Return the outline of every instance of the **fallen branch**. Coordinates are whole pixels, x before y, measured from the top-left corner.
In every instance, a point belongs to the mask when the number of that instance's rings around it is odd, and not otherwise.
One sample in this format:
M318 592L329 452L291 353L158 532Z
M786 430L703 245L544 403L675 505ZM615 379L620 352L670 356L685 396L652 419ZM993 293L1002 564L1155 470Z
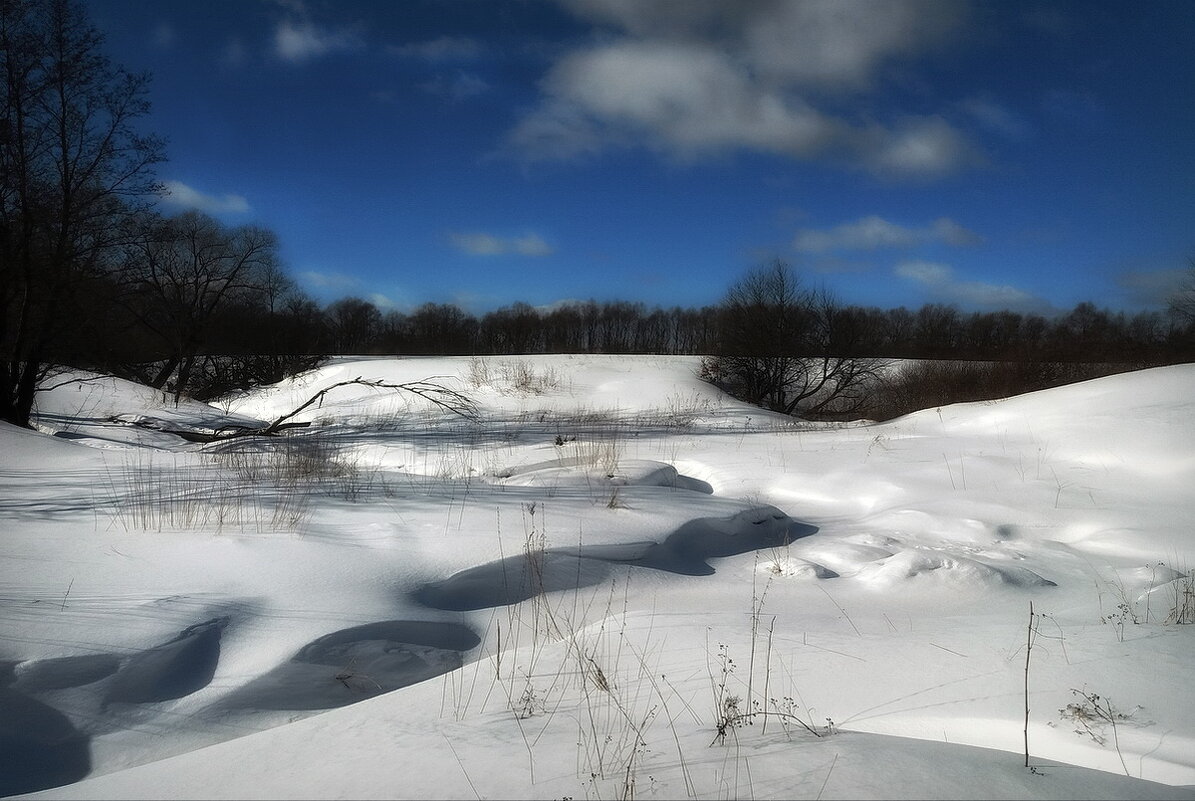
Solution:
M324 396L333 390L345 386L356 385L379 389L408 392L425 399L444 410L470 420L478 419L478 411L474 402L466 396L427 379L412 382L396 383L360 377L331 385L319 391L302 404L286 414L263 426L258 427L230 426L207 432L160 428L153 429L179 436L189 441L207 443L254 436L273 436L287 429L310 426L310 422L289 422L296 416L313 405L321 402ZM149 428L151 427L134 421L133 425Z

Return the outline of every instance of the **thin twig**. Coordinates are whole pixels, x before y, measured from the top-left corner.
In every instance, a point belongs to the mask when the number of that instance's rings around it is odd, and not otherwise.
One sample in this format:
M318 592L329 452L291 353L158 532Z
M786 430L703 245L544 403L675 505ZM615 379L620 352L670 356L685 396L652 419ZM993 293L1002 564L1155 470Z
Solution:
M1024 749L1025 767L1029 767L1029 719L1030 713L1029 690L1029 673L1031 653L1037 629L1036 623L1036 617L1033 610L1033 602L1029 601L1029 622L1027 632L1027 639L1024 681L1025 712L1024 725Z
M470 777L460 757L450 739L441 731L441 735L452 752L457 763L466 779L466 780L475 796L479 801L482 797Z
M819 801L823 793L835 766L839 755L836 753L833 759L829 770L816 797L816 801Z
M858 637L862 637L861 633L855 625L846 610L840 605L837 602L820 584L814 585L826 595L847 620Z

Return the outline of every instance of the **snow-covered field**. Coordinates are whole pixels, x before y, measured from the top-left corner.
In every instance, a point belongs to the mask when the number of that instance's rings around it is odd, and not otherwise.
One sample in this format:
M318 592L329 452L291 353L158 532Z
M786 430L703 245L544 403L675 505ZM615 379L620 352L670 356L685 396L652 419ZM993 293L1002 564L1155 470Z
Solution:
M1195 565L1195 364L1153 369L994 402L933 408L882 424L802 424L734 401L698 379L693 357L541 356L337 360L299 379L212 405L164 402L159 394L112 378L65 383L39 397L40 433L0 425L0 794L52 786L41 795L66 798L619 798L1195 798L1195 629L1191 573ZM296 418L313 424L281 436L200 445L163 431L278 418L329 385L359 377L397 382L431 379L473 397L480 418L460 419L408 394L353 385L337 388Z

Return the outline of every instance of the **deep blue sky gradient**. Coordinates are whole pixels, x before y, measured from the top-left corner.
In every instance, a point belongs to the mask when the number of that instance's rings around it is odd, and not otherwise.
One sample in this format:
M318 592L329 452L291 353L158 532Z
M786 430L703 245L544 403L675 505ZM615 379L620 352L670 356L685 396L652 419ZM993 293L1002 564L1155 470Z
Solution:
M231 224L260 223L278 231L288 272L321 301L354 294L399 309L448 300L478 313L521 300L540 306L570 299L624 299L665 306L711 304L746 270L780 257L846 302L886 307L944 301L969 309L1059 310L1084 300L1117 309L1161 308L1195 251L1195 2L846 2L619 3L614 0L443 0L439 2L206 0L85 0L113 61L153 73L151 129L167 137L169 160L158 172L176 191L164 211L199 206ZM777 139L739 110L762 98L785 117ZM809 111L838 127L813 146L788 123ZM882 161L899 132L916 129L909 161ZM775 32L771 50L742 32ZM608 73L569 67L602 60Z

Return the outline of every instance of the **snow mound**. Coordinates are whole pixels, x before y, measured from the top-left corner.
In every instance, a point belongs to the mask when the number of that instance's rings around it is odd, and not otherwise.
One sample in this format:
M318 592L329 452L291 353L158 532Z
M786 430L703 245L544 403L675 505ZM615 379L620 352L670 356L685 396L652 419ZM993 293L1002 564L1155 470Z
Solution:
M650 460L618 459L604 465L581 457L562 457L554 460L498 470L495 474L505 485L531 487L592 486L596 483L613 486L640 486L688 489L709 494L713 491L707 482L681 475L672 465Z
M761 561L756 568L757 572L767 577L776 577L806 579L823 579L838 578L839 574L821 564L798 558L786 556L778 556Z
M843 540L814 538L802 541L791 546L791 551L807 561L822 565L841 575L853 575L872 562L889 558L894 554L894 550L886 547L848 542Z
M1020 587L1037 587L1056 586L1055 582L1049 580L1026 568L1018 567L997 567L970 558L911 548L867 566L863 566L855 577L874 586L889 588L904 581L929 579L961 588L984 588L997 585Z

